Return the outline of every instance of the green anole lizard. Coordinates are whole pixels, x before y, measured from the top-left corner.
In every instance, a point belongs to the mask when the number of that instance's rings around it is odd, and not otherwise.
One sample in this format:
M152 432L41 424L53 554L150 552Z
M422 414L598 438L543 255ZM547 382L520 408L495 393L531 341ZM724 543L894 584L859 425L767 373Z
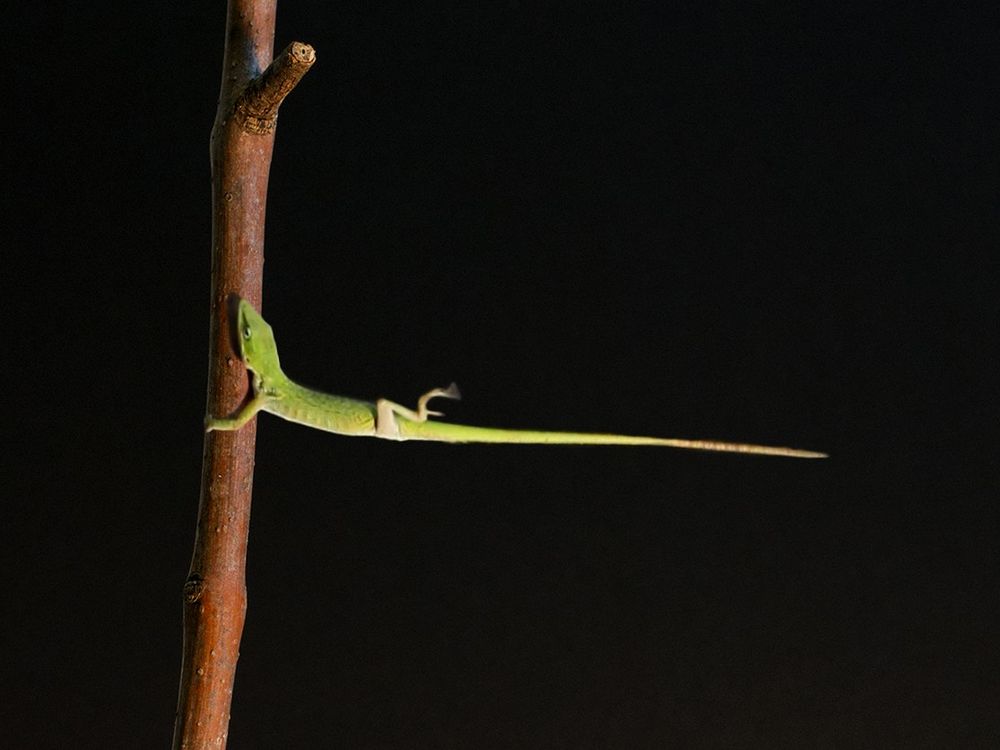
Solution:
M428 402L436 397L459 399L460 395L456 385L431 390L420 396L416 411L385 399L378 399L375 403L319 392L299 385L288 378L281 369L272 329L247 300L240 299L237 312L237 333L242 361L253 374L253 397L231 418L206 417L206 430L238 430L262 410L291 421L342 435L375 437L399 441L416 440L455 443L473 442L484 443L632 445L648 445L701 450L811 458L827 457L824 453L790 448L715 441L633 436L612 434L543 431L481 427L434 421L427 417L443 415L428 409Z

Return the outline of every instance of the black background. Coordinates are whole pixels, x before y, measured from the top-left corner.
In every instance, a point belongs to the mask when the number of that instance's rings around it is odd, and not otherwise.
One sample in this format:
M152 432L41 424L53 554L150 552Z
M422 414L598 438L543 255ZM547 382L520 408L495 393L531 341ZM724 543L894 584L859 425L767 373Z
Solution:
M996 309L996 18L908 3L826 11L790 4L429 3L415 9L285 2L279 7L276 50L297 39L314 44L319 60L282 108L270 184L264 305L290 376L330 392L411 402L425 389L457 380L467 397L446 411L463 423L745 440L829 450L824 462L626 448L444 446L349 440L261 416L248 573L250 604L230 723L230 748L992 747L998 745ZM197 502L206 362L210 232L208 138L218 92L225 9L218 3L24 4L7 14L16 42L5 54L4 243L3 674L0 715L7 747L168 747L180 657L180 593L191 551Z

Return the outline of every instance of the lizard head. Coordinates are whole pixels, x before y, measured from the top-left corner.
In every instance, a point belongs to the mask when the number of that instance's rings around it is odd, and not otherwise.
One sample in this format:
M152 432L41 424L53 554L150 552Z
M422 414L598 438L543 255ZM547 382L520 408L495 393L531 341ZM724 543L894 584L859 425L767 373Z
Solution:
M236 332L239 344L240 355L246 366L259 376L273 375L281 371L272 328L246 300L239 299L236 318L237 322Z

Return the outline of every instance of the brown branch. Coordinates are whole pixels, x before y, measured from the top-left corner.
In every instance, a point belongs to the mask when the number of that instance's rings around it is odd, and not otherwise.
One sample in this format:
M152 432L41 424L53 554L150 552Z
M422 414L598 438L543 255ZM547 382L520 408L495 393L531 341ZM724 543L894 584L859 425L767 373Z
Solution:
M248 376L230 344L230 304L238 295L259 306L261 295L266 194L273 143L273 126L279 105L315 59L311 46L294 43L261 75L256 74L272 56L276 0L229 0L221 93L211 140L213 224L209 370L207 400L208 414L231 414L247 396ZM192 562L183 593L184 641L173 749L196 750L225 748L233 686L246 607L245 569L255 444L255 421L236 432L207 432L204 443L201 493Z
M269 133L274 129L280 104L309 69L315 60L315 52L310 45L294 41L280 54L262 74L251 82L240 96L235 107L236 115L241 125L250 132L261 134Z

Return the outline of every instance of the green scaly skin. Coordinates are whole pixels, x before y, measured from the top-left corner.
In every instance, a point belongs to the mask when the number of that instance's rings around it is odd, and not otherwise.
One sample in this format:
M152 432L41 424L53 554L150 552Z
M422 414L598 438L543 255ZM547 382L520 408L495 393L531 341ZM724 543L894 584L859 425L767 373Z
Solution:
M459 398L458 389L453 385L424 394L418 410L414 411L385 400L375 403L319 392L294 383L282 372L272 329L247 301L241 299L238 306L237 327L241 358L253 375L253 398L231 418L206 418L206 430L238 430L260 411L266 411L290 421L342 435L377 437L400 441L415 440L456 443L552 444L593 445L646 445L712 451L807 458L827 457L824 453L790 448L715 441L589 433L524 430L481 427L435 421L427 418L438 413L426 410L426 402L435 397Z

